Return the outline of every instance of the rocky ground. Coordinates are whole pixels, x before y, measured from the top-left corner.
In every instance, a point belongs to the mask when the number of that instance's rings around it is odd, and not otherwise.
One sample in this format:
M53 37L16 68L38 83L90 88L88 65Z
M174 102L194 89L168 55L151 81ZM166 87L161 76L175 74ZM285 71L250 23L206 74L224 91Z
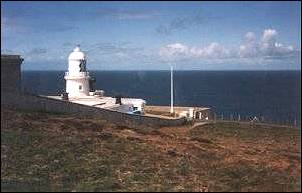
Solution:
M40 112L22 112L5 109L1 109L1 191L8 191L301 191L301 129L295 128L255 124L228 122L212 123L205 125L193 127L189 125L180 127L146 128L137 129L117 126L101 119Z

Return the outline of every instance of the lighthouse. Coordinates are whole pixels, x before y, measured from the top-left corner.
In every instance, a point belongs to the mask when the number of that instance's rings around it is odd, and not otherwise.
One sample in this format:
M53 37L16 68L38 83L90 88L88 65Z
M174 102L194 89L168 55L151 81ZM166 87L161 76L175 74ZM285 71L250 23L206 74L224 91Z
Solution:
M46 97L59 100L70 101L68 102L89 106L96 108L108 109L114 111L132 114L144 114L144 112L146 101L142 99L138 98L134 98L114 97L104 95L105 92L102 90L95 90L93 84L96 81L94 77L90 76L86 68L86 56L81 50L79 46L76 46L73 51L69 54L68 61L68 70L65 74L64 78L66 81L66 92L61 94L61 96L48 96Z
M90 92L89 83L90 78L89 73L86 69L86 58L85 54L81 51L79 46L77 46L70 54L68 58L68 70L65 74L66 86L66 93L67 91L69 97L74 98L82 97L85 96L89 96L89 90Z

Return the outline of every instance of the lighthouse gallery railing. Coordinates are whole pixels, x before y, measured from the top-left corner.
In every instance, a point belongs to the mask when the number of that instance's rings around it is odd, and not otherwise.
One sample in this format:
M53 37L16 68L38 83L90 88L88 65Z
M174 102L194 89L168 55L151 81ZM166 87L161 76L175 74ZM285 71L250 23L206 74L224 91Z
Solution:
M89 76L89 72L81 72L73 73L65 72L65 76L78 76L83 77L81 76L85 77L83 76Z

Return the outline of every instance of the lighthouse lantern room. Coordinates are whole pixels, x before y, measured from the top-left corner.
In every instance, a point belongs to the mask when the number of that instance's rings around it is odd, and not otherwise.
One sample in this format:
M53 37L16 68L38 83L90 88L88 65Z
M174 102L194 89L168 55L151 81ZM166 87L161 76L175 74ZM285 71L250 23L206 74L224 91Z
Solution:
M90 88L89 87L89 81L90 77L88 72L86 70L86 56L80 49L78 45L70 54L68 60L68 72L65 72L66 87L66 91L68 94L68 96L72 98L75 97L75 98L83 96L88 96Z

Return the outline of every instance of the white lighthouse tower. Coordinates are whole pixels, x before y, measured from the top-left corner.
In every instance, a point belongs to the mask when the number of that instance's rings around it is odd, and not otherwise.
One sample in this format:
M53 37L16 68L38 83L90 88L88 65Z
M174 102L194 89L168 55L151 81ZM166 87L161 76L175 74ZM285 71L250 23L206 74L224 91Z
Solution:
M70 54L68 60L68 72L65 72L66 88L66 93L67 91L69 97L74 98L85 96L89 96L89 81L90 77L88 72L86 70L86 56L80 49L78 45Z

